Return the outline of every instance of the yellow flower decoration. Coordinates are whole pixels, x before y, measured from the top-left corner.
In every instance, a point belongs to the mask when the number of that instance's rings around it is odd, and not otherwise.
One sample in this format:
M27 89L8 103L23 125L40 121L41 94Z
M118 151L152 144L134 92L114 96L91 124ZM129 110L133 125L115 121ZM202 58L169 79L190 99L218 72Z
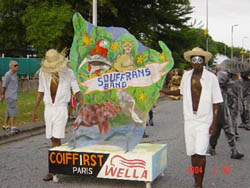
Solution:
M160 60L165 61L166 61L166 55L163 53L161 53L160 56Z
M111 50L114 51L118 51L120 47L119 46L118 42L113 42L115 43L111 43Z
M82 45L84 46L88 46L89 48L89 45L93 44L93 40L91 40L92 35L88 35L87 32L85 32L83 38L80 37L79 40L82 40Z
M137 94L137 96L138 100L143 102L143 100L144 102L146 98L147 98L145 94L144 93L141 93Z
M141 54L142 55L137 56L137 58L136 62L139 64L144 64L144 62L146 58L146 56L145 56Z

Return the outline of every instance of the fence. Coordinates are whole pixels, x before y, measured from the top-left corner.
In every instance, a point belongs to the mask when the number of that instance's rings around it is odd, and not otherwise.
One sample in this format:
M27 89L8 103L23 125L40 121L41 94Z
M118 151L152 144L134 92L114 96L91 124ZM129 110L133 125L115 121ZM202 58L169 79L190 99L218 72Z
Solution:
M5 58L0 58L0 77L4 76L4 75L8 70L9 72L9 63L12 59L13 60L17 61L19 65L18 74L18 75L23 76L32 76L39 70L40 66L41 59L39 58L15 58L7 57Z

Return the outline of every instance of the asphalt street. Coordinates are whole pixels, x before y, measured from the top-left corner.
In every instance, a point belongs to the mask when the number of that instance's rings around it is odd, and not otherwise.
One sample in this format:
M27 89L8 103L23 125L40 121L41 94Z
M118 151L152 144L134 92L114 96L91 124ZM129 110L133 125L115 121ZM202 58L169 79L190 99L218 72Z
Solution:
M133 187L140 188L145 188L145 183L141 182L117 180L98 179L87 177L59 175L59 183L49 182L44 182L42 179L48 170L48 150L50 146L50 141L45 139L45 134L37 135L29 138L6 144L0 145L0 187L3 188L63 188L129 188ZM155 110L154 118L155 126L150 126L145 129L150 138L143 139L142 142L159 143L167 144L168 162L168 166L165 172L165 176L159 176L152 184L153 188L193 188L193 177L189 170L191 165L190 160L185 151L183 128L182 101L173 101L168 100L159 102ZM239 150L246 155L243 160L234 160L230 158L231 153L223 132L223 130L217 147L217 155L207 157L207 164L204 182L204 188L250 188L250 131L240 129L240 140L237 142ZM62 142L67 142L71 136L71 130L67 129L67 136Z

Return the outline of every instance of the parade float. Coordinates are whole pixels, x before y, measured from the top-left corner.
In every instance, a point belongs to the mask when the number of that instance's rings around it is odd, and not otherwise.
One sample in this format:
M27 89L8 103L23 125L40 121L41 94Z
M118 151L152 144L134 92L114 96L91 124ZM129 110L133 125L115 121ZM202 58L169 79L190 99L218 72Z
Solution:
M49 150L49 172L56 174L64 174L86 176L93 176L99 178L104 178L130 180L142 181L147 182L147 187L151 186L151 182L158 176L163 173L167 166L167 148L166 144L148 144L150 143L139 144L144 132L149 111L157 100L167 74L174 65L170 50L161 40L159 43L162 53L158 52L143 45L132 35L126 29L117 27L100 27L95 26L83 19L79 13L76 13L73 18L74 32L75 32L72 46L70 52L70 64L78 80L79 85L84 97L84 105L80 110L78 115L73 125L73 135L69 142L59 147L53 148Z

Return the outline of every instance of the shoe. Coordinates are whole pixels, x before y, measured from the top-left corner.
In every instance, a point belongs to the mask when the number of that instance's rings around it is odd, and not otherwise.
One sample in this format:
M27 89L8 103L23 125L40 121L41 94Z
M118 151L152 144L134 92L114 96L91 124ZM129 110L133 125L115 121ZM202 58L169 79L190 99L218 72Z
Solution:
M15 127L11 127L10 129L12 133L19 133L21 131L19 129Z
M49 181L53 180L53 174L52 173L48 173L43 179L43 181Z
M152 126L154 126L154 124L152 120L150 122L149 120L149 125Z
M242 123L237 127L240 128L245 128L246 126L246 124Z
M145 138L149 137L145 132L142 137Z
M211 154L209 155L214 156L216 155L216 150L210 146L209 145L207 152L207 154Z
M239 141L240 138L238 134L235 135L235 140L238 141Z
M7 125L8 126L4 125L2 126L3 130L9 130L11 128L9 127L11 126Z
M243 128L245 128L245 130L250 131L250 125L247 125Z
M239 153L236 149L232 151L232 153L231 158L234 159L240 159L244 157L244 154Z

